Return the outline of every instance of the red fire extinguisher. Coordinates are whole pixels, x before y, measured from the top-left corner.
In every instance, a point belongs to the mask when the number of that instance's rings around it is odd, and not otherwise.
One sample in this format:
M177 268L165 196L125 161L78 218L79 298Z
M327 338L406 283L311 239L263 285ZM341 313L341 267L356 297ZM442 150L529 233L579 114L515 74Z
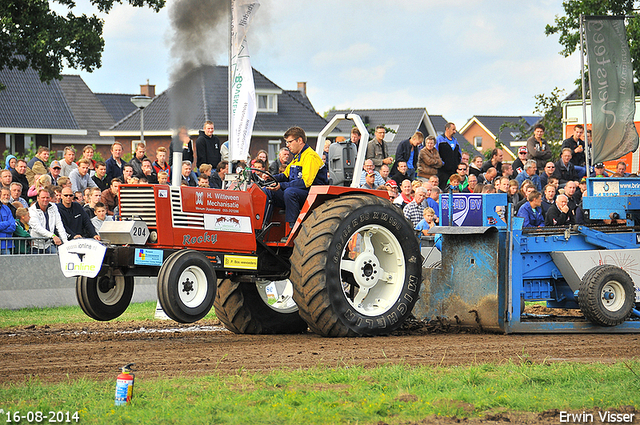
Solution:
M115 406L124 405L130 403L133 394L134 380L134 376L132 367L135 363L129 363L121 368L122 373L117 376L117 379L115 395Z

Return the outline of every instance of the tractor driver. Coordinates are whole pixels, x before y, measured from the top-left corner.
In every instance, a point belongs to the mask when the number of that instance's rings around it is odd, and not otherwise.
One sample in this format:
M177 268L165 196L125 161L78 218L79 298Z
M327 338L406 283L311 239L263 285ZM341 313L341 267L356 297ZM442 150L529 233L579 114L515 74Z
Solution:
M307 143L307 138L304 130L299 127L292 127L285 132L284 137L286 145L293 156L292 160L283 172L273 177L279 183L272 187L262 188L268 197L267 210L264 217L269 221L271 214L270 204L276 207L285 208L285 219L288 226L286 230L287 235L293 227L307 196L311 185L328 185L327 170L325 164L320 157Z

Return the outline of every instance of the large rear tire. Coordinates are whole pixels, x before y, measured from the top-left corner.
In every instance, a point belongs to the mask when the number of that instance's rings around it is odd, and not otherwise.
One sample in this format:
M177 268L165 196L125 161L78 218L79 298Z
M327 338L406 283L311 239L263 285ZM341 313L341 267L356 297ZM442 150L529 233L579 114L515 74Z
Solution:
M294 285L294 299L300 310L300 315L314 332L324 336L384 335L390 333L399 327L409 315L418 297L421 279L421 259L419 241L410 222L403 216L401 210L385 199L368 195L350 195L331 200L314 210L304 223L295 241L295 247L291 259L292 268L291 279Z
M186 249L175 252L165 260L158 275L157 291L160 304L167 315L175 321L183 323L191 323L201 319L208 314L214 301L216 290L216 275L210 262L201 252Z
M96 320L103 321L108 321L117 318L126 310L130 303L133 294L134 286L134 278L130 276L119 276L101 276L94 278L82 276L76 278L76 294L78 302L84 312L89 316Z
M271 305L267 293L267 287L273 283L267 281L249 282L239 282L229 279L223 279L218 285L214 306L217 318L231 331L238 334L290 334L307 332L307 323L301 319L298 313L298 308L293 301L291 284L280 293Z
M635 290L633 282L628 273L619 267L612 265L600 265L591 269L583 276L578 293L578 303L581 310L587 319L596 325L609 327L621 324L628 318L634 306L635 300Z

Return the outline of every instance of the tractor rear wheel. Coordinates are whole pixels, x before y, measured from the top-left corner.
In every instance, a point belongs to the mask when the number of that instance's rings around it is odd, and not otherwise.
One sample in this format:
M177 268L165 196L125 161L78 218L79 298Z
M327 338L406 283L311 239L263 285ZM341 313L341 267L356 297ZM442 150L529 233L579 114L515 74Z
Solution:
M314 332L324 336L386 335L398 328L410 314L413 307L418 298L421 280L421 258L419 242L411 224L403 215L400 209L387 200L374 196L361 194L332 199L314 210L304 222L300 233L295 240L295 247L291 259L292 268L291 279L294 285L294 299L300 310L300 315Z
M229 279L219 281L214 306L215 312L218 319L231 331L238 334L284 334L303 333L308 329L305 321L301 319L298 313L298 308L292 297L293 290L290 281L274 282L268 281L246 282L240 282ZM275 291L275 298L270 301L267 293L268 289L277 287L282 289Z
M217 279L211 263L202 253L187 249L175 252L165 260L158 275L157 291L160 304L167 315L175 321L183 323L191 323L201 319L209 313L215 297Z
M76 278L76 294L78 302L84 312L89 316L96 320L103 321L108 321L117 318L126 310L130 303L133 294L134 284L134 278L130 276L113 275L111 276L101 276L94 278L82 276Z
M581 310L587 319L598 326L615 326L624 322L629 316L634 306L635 300L635 290L633 282L628 273L619 267L612 265L600 265L591 269L583 276L578 293L578 303Z

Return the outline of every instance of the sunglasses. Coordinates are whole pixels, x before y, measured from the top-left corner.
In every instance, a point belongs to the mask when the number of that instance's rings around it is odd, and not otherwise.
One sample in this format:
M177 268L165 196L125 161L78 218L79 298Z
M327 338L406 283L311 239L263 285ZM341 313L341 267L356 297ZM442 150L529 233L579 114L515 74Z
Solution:
M71 194L63 194L60 196L67 197L72 197L75 195Z

